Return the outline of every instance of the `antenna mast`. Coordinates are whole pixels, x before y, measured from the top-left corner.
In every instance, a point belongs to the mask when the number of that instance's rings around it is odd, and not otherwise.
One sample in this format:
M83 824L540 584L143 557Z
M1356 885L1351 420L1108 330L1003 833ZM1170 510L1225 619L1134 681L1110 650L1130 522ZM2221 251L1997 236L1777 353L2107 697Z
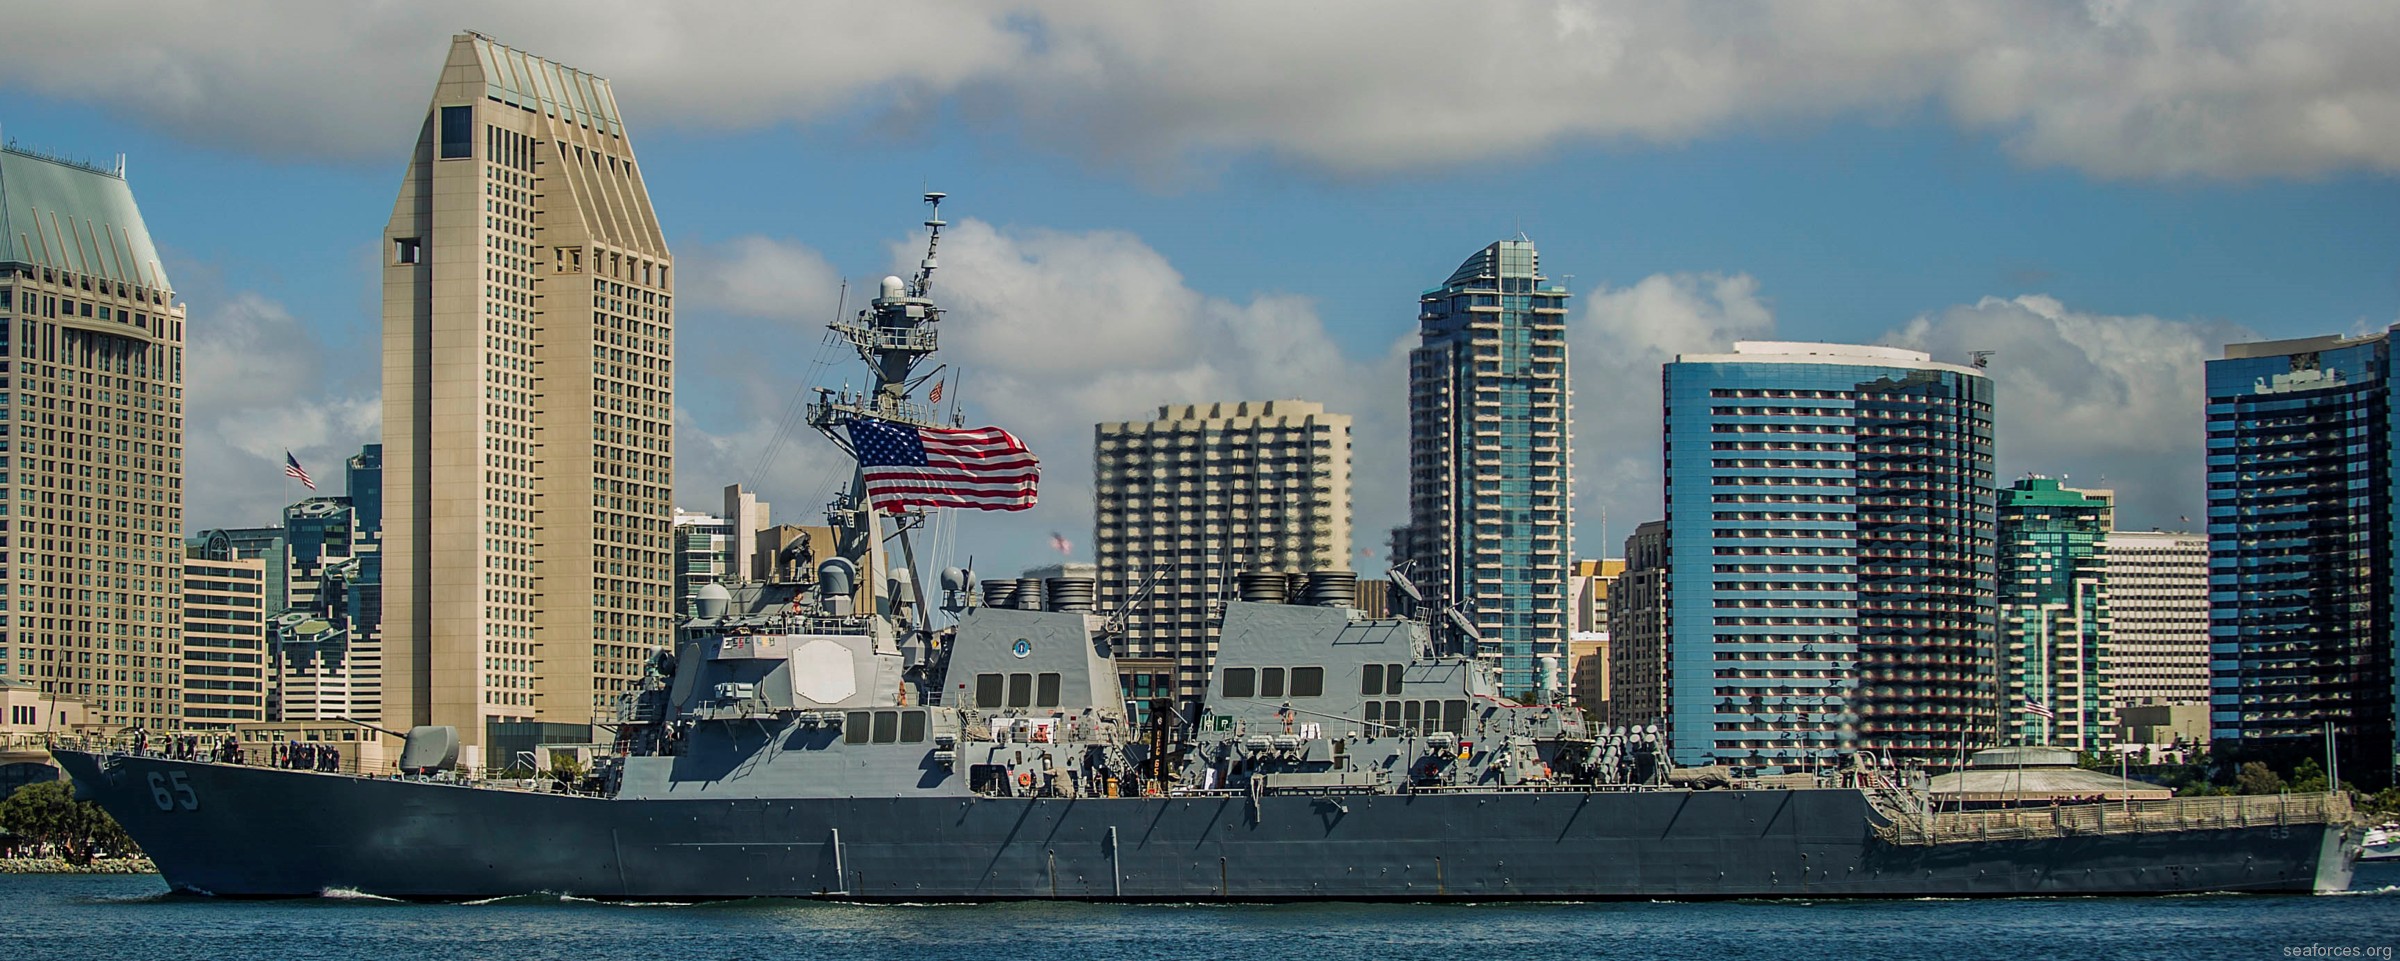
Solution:
M928 191L922 198L933 209L925 224L932 232L918 272L909 280L887 275L880 283L877 296L851 319L838 318L827 326L848 341L871 371L871 382L863 392L817 388L818 397L808 407L808 422L837 447L857 459L847 427L854 421L875 420L921 428L939 427L931 407L910 399L917 368L938 349L937 325L943 311L929 299L940 230L939 204L946 194ZM862 564L872 614L895 619L903 608L913 608L912 632L923 632L927 623L923 586L915 575L914 550L906 532L923 524L926 514L920 509L887 511L876 508L866 496L863 466L849 487L828 505L827 519L837 532L837 552ZM909 577L903 585L895 575L887 585L883 518L891 517ZM893 593L911 595L905 601Z

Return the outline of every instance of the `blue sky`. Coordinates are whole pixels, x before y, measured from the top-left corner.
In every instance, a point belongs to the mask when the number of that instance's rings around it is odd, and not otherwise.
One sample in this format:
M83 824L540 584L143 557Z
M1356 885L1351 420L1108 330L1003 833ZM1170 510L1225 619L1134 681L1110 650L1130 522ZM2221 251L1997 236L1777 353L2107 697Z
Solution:
M912 260L920 190L947 190L950 361L966 366L973 413L1025 434L1047 458L1045 505L1031 516L967 519L956 542L989 570L1045 561L1050 529L1088 542L1089 425L1176 402L1311 396L1359 416L1358 547L1373 550L1400 512L1402 397L1395 351L1413 330L1414 297L1484 243L1522 231L1539 243L1546 272L1574 288L1578 552L1593 556L1657 510L1657 363L1744 337L1894 343L1950 355L1997 349L2003 475L2039 470L2121 490L2123 527L2170 526L2199 511L2197 364L2227 340L2378 330L2400 318L2400 148L2389 45L2396 15L2373 4L2267 17L2251 4L1772 5L1750 9L1781 29L1735 23L1722 5L1509 3L1462 27L1442 7L1332 5L1291 22L1245 2L1192 14L1058 3L965 6L901 3L848 38L766 30L776 47L696 13L640 31L558 27L526 7L471 15L498 39L612 78L679 265L679 492L704 509L724 482L754 482L786 520L808 519L822 493L824 450L800 443L753 475L779 403L807 367L843 276L858 288ZM276 460L290 446L322 474L376 429L379 234L448 37L469 9L428 3L333 18L238 3L110 35L106 11L45 11L1 47L0 132L21 144L94 159L125 152L135 192L193 316L193 381L188 523L193 530L263 522L281 496ZM43 70L42 51L93 31L133 46L120 77L76 83ZM838 4L702 8L804 26L855 19ZM233 57L210 39L248 26L267 31L264 47ZM893 45L930 47L934 66L894 67L869 54ZM1412 70L1393 53L1446 44L1457 62ZM1548 46L1541 63L1515 63L1513 50Z

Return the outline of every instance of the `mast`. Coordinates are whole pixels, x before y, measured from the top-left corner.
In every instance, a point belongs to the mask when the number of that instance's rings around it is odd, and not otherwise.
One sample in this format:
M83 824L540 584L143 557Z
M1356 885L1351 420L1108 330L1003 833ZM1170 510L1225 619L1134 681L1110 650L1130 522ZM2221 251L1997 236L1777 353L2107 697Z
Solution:
M847 339L870 370L870 385L862 392L821 388L808 410L808 422L854 460L858 457L844 428L853 420L868 418L919 427L938 427L932 408L910 397L923 379L915 371L938 347L937 324L943 311L929 299L940 233L945 224L938 212L944 193L928 192L922 197L932 210L924 224L930 230L926 254L913 278L885 277L870 304L851 319L838 319L827 326ZM828 504L827 518L837 535L836 554L858 564L868 591L867 615L884 625L877 629L878 646L896 641L887 628L904 620L913 633L926 631L927 609L908 534L926 518L921 508L888 513L873 506L864 495L863 468L858 468L849 487ZM902 540L908 594L894 597L886 578L890 569L884 544L887 519Z

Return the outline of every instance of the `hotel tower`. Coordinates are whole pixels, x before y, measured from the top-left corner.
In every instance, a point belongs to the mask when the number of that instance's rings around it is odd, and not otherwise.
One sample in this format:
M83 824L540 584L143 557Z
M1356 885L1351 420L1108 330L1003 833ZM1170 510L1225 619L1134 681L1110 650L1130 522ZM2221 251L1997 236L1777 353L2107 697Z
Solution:
M608 81L465 33L454 38L409 162L384 239L384 351L386 724L448 724L458 728L464 763L503 766L538 742L588 740L589 724L638 681L644 658L670 641L671 343L671 260Z

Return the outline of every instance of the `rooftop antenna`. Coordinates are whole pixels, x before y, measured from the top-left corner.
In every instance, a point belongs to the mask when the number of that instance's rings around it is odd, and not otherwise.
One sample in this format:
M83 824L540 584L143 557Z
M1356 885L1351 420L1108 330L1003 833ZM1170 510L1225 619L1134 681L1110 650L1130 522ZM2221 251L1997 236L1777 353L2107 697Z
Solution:
M940 231L946 224L939 216L939 206L947 193L936 191L928 191L923 194L923 200L932 209L924 225L929 228L928 249L912 285L914 297L929 297L931 277L938 265L936 255Z
M1997 353L1993 350L1972 350L1970 354L1971 366L1980 369L1989 367L1990 358Z

